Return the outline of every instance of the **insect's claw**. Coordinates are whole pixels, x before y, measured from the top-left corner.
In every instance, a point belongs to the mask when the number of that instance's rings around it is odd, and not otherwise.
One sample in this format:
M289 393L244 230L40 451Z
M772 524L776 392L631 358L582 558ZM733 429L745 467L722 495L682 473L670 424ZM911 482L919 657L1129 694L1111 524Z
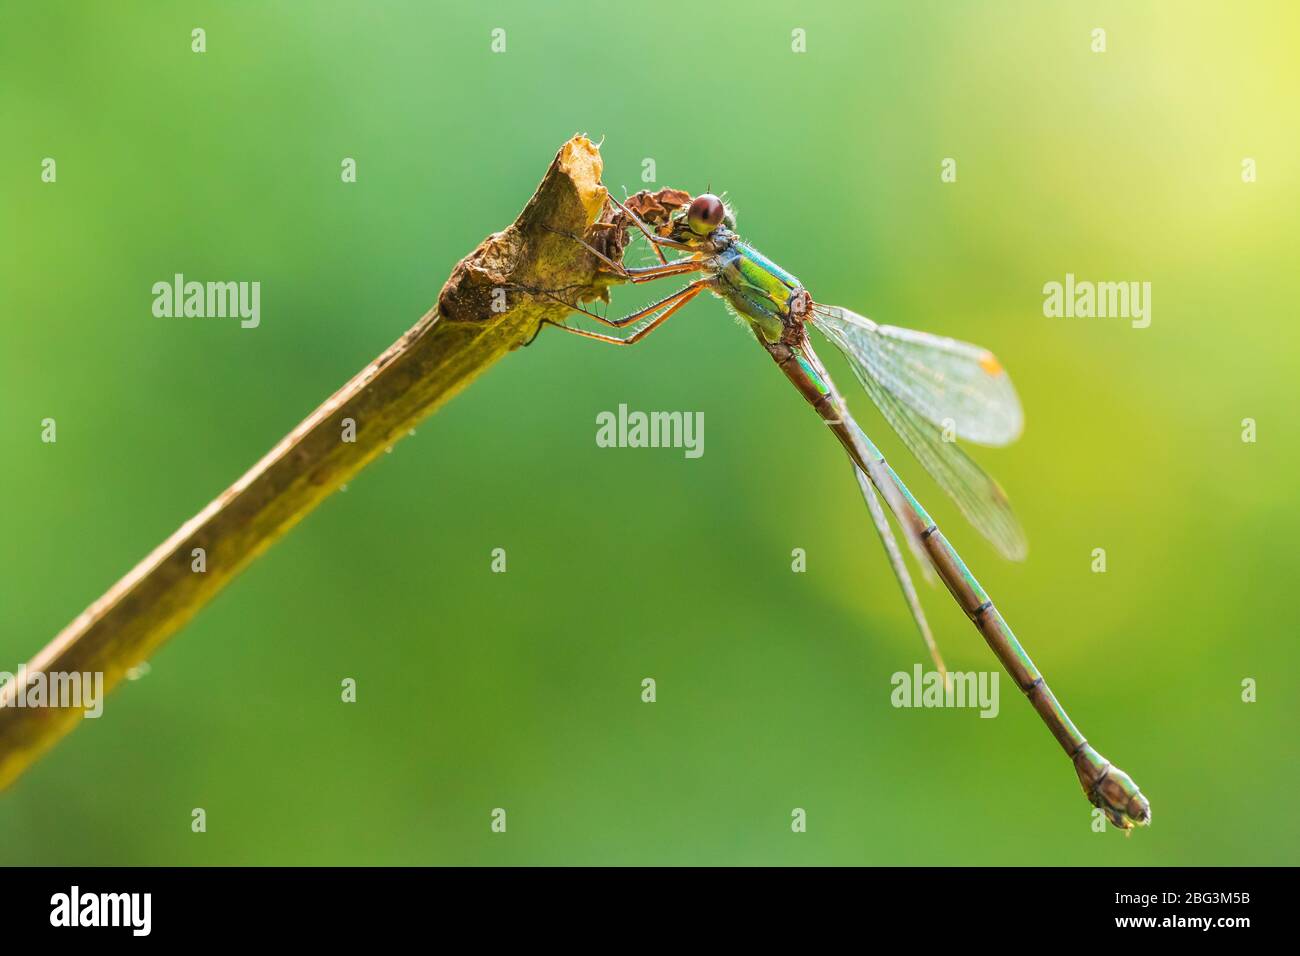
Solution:
M581 238L570 232L556 229L542 222L541 227L547 231L557 235L561 236L580 242L585 242Z
M607 195L611 202L634 222L641 226L645 226L639 216L628 208L625 204L617 199L607 189ZM626 189L624 185L623 189L625 194L625 201L627 200Z
M532 336L524 343L522 347L528 347L534 343L538 337L543 326L549 325L569 331L573 331L568 326L561 322L557 322L547 318L541 318Z
M583 238L572 233L555 229L543 223L541 227L554 234L566 237L582 246L593 255L611 272L629 280L630 275L624 265L610 258Z

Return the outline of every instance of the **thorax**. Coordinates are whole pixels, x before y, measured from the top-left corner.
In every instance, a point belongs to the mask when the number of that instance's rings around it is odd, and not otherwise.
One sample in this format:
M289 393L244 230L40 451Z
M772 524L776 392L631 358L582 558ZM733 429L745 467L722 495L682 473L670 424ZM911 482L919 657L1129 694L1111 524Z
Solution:
M733 238L730 242L714 256L713 267L717 279L716 290L737 312L758 326L766 338L773 341L780 338L787 321L808 295L796 277L743 241Z

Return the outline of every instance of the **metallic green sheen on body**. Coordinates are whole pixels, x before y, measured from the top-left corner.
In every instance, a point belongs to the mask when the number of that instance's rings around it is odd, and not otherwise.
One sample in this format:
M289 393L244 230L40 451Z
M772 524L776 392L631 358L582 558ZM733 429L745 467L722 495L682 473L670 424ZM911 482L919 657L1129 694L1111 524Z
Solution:
M779 339L783 329L782 316L788 315L790 298L793 291L802 287L798 279L744 242L737 240L719 257L719 292L736 311L754 323L770 342Z
M735 241L732 248L740 254L741 260L740 270L747 280L770 289L774 295L779 293L782 304L791 290L802 287L802 283L793 275L743 241Z
M830 386L802 354L796 353L796 359L801 368L808 377L823 395L830 393Z

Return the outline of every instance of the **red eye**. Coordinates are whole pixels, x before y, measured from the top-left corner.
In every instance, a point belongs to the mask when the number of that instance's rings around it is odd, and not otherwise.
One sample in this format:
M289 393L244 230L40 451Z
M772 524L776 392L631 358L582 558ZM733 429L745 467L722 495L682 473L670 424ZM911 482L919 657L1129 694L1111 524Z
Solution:
M705 193L695 198L689 207L687 219L692 230L699 234L703 235L710 232L723 222L725 211L724 204L717 196Z

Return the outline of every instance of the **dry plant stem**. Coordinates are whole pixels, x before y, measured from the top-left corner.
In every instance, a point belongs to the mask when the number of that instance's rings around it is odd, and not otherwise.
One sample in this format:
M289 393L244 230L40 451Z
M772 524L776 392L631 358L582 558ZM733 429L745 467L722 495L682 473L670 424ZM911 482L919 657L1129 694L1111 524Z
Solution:
M598 263L584 247L559 233L577 235L602 248L622 248L615 228L596 222L608 217L598 148L583 136L576 136L562 147L533 196L510 228L491 236L456 266L433 308L394 344L310 414L233 485L181 527L72 622L27 664L27 675L102 672L105 690L118 683L130 668L146 660L234 576L319 503L507 352L529 341L545 318L559 323L571 310L555 297L530 290L569 290L563 297L576 302L604 296L612 278L597 272ZM0 788L9 784L83 718L81 709L13 706L18 684L12 680L0 692L0 753ZM193 551L205 550L206 572L192 571ZM343 441L345 418L355 421L355 442Z

